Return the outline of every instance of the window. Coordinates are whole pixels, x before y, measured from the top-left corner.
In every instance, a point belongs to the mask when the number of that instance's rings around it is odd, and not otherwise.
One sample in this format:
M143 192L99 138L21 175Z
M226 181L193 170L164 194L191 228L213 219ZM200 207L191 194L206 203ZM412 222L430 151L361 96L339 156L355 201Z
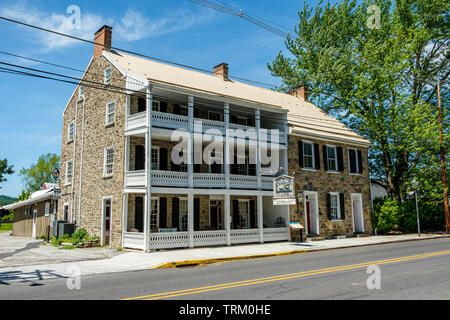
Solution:
M105 69L104 74L104 84L109 85L110 85L111 81L111 67L109 67Z
M241 156L237 156L237 160L238 159L236 164L237 166L237 174L240 175L248 175L249 173L249 159L247 154L245 157L245 159ZM245 163L242 163L243 162Z
M221 114L217 112L212 112L210 111L209 110L208 115L209 120L220 121L221 121Z
M31 206L26 206L25 211L25 215L29 215L30 213Z
M48 202L45 202L45 216L49 216L50 212L50 202L46 201Z
M314 169L314 147L313 143L309 142L303 142L303 167L309 169Z
M104 174L103 172L104 177L108 177L113 175L114 154L114 148L112 147L106 147L104 153Z
M158 111L156 112L160 111L160 102L158 101L152 101L152 111Z
M83 86L79 86L79 98L84 98L85 87Z
M360 162L359 164L360 159L359 159L357 150L349 148L348 150L349 164L349 172L352 173L359 174L360 172Z
M249 200L239 200L239 206L238 204L239 212L239 223L242 228L248 228L249 226Z
M150 220L150 229L152 230L159 227L159 198L152 198L151 201Z
M327 146L326 151L327 149L327 161L328 171L337 171L337 158L336 147L334 146Z
M180 198L179 201L179 226L180 230L178 231L187 231L188 229L188 200L185 198Z
M243 125L247 126L246 125L248 124L247 119L247 118L239 116L236 116L236 124Z
M340 208L339 203L339 197L337 193L330 193L330 214L331 220L340 220L341 218Z
M64 221L68 221L69 207L69 206L66 202L63 207L63 219Z
M180 106L179 109L179 114L183 116L188 116L188 108L185 106Z
M70 142L74 140L74 121L73 121L69 123L68 130L68 136L67 141Z
M159 170L160 166L159 165L159 148L156 147L152 147L151 158L151 164L152 170Z
M67 185L72 183L73 173L73 160L70 160L66 162L66 169L65 180L65 184Z
M109 125L113 124L115 121L115 101L111 101L113 102L108 103L106 107L106 126Z

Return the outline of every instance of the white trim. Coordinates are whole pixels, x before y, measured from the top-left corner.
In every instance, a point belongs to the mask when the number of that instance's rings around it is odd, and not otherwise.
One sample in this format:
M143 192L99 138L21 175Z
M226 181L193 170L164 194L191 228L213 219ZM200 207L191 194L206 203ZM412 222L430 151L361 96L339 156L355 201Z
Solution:
M50 201L46 201L44 205L44 216L49 216L50 214Z
M327 193L330 195L330 209L331 207L331 196L336 196L337 202L336 201L337 210L337 214L338 218L337 219L333 219L331 218L330 221L333 222L338 221L342 221L341 205L340 202L340 194L337 192L331 192ZM331 216L331 214L329 215Z
M331 173L335 173L339 172L338 164L337 147L336 145L330 145L326 144L326 155L323 155L323 156L326 161L327 168L327 172ZM329 166L328 157L328 148L333 149L334 149L334 153L335 167L337 169L333 170L330 170Z
M288 134L294 136L302 138L313 138L319 140L325 141L326 142L330 142L343 143L351 145L365 148L369 148L372 144L369 142L358 142L350 139L333 137L321 134L305 133L300 132L290 127ZM361 139L363 139L362 136Z
M108 178L113 176L114 172L114 146L104 147L104 155L103 172L103 178ZM113 156L112 163L112 167L111 171L113 171L109 174L108 175L106 167L107 165L107 152L110 150L112 150Z
M149 228L149 233L153 232L152 231L151 224L152 223L151 220L152 212L151 214L152 207L151 202L152 200L156 200L157 206L157 212L156 217L157 215L156 224L156 228L159 228L160 220L160 197L158 196L151 196L150 201L150 210L149 215L148 215L150 220L149 222L150 230ZM167 210L167 207L166 208Z
M105 85L109 85L111 84L112 74L112 68L113 67L109 66L104 69L104 83ZM109 70L109 78L107 78L107 73Z
M156 169L152 169L155 170L159 170L160 166L160 148L162 147L158 146L152 146L151 148L150 157L152 158L152 154L153 150L157 150L157 156ZM151 161L153 167L154 163L155 164L151 158L152 162Z
M115 114L116 116L116 111L117 105L116 100L113 100L106 103L105 118L105 127L108 126L115 124L116 119ZM110 104L114 104L114 112L109 112L109 105L112 105ZM114 120L113 118L112 122L109 122L109 115L112 113L114 116Z
M303 160L303 164L302 169L311 170L317 170L315 167L315 155L314 144L312 141L308 141L302 140L302 146L303 150L302 151L303 157L302 162ZM312 167L305 167L305 144L310 144L312 148Z
M356 231L355 220L353 206L353 199L356 198L359 200L359 206L361 222L362 231L358 231L361 232L365 232L364 220L364 216L362 198L362 194L360 193L352 193L350 194L351 204L352 224L354 234Z
M78 88L78 99L81 99L85 97L85 89L86 89L84 85L79 85ZM80 92L83 91L83 93ZM81 90L82 89L84 90Z
M65 175L64 179L65 183L65 186L71 185L73 183L74 171L73 163L73 159L69 159L71 160L66 161L65 166ZM72 181L68 182L67 176L68 178L68 163L71 163L71 180Z
M67 133L67 143L73 142L74 141L75 131L75 122L73 119L69 124L67 130L68 130ZM72 137L70 133L70 131L71 133L71 125L73 126L72 129Z
M307 214L306 203L307 201L306 196L311 195L313 195L315 200L314 202L315 212L314 216L316 228L316 234L320 234L319 223L319 216L318 197L318 192L316 191L303 191L304 197L304 206L305 226L305 233L308 234L308 227ZM311 228L312 230L313 232L313 228Z

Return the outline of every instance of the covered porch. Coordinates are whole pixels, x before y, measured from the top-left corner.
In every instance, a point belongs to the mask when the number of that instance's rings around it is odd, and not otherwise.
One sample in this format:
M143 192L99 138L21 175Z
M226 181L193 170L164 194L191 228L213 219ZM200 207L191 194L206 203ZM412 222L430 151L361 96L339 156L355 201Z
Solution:
M150 199L150 214L145 214L146 203L147 199L145 190L125 190L124 196L123 229L122 246L126 248L143 250L147 251L158 249L228 245L244 243L260 243L272 241L286 241L288 236L286 224L289 220L289 206L272 206L272 191L242 190L238 192L231 190L152 188L152 193Z

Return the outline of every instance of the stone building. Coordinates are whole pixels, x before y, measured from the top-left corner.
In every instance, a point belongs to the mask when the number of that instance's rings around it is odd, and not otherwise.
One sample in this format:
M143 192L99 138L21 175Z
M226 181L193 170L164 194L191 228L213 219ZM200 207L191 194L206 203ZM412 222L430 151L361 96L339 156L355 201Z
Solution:
M294 92L299 96L280 93L228 79L228 65L224 63L215 66L211 75L153 61L111 50L112 28L104 25L95 35L94 54L78 86L64 109L61 160L61 180L62 197L57 219L71 221L100 237L104 245L145 250L287 240L286 222L297 221L307 224L308 233L322 235L349 234L371 230L367 159L368 142L308 102L304 91ZM273 176L281 166L296 178L296 192L306 196L296 206L277 206L273 204ZM334 170L331 150L327 162L329 170L308 165L324 160L320 153L328 146L335 151L335 165L347 164ZM263 161L262 154L277 160L269 164ZM223 160L208 163L205 154ZM211 152L212 141L221 146ZM180 144L187 148L180 152Z

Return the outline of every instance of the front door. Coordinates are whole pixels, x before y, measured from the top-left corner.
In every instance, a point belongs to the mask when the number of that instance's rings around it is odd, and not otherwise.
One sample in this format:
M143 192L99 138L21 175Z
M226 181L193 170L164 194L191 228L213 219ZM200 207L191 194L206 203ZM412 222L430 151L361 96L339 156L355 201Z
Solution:
M110 235L111 209L111 199L105 199L104 202L104 240L103 244L105 245L109 245L110 243Z
M359 195L356 195L352 196L352 211L354 224L354 228L356 233L360 233L364 232L363 216L362 213L361 199Z
M37 209L34 209L33 212L33 217L32 234L32 238L35 238L36 236L36 230L37 214Z
M222 201L220 200L211 200L210 205L210 219L211 227L215 230L219 230L223 229L222 212Z

